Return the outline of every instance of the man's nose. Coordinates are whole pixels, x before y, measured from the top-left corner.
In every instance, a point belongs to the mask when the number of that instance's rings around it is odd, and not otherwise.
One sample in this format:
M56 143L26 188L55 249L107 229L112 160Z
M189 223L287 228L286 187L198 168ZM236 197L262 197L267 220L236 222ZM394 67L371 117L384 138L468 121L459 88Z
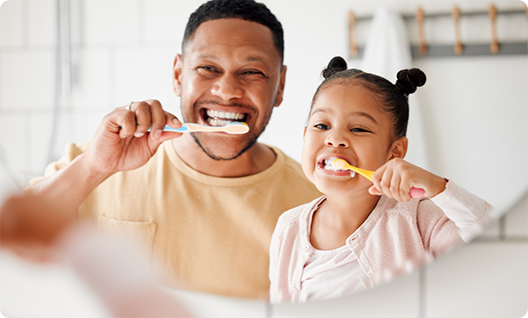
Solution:
M229 74L224 74L219 77L212 87L212 94L221 98L224 100L230 100L236 98L241 98L244 92L238 80L235 75Z
M328 135L324 143L328 146L332 146L338 148L342 147L343 148L348 148L349 146L349 142L345 137L344 135L338 132L333 132Z

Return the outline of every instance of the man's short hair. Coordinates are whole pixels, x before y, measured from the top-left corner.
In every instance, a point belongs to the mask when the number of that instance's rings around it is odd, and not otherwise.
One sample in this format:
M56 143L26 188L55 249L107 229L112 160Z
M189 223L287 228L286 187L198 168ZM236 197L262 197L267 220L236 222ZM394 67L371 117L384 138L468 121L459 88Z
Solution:
M264 4L255 2L254 0L211 0L201 5L190 17L186 26L182 46L182 54L186 44L192 37L199 26L203 23L211 20L237 18L261 24L269 28L273 37L274 44L280 55L282 64L284 57L284 38L282 25L275 16Z

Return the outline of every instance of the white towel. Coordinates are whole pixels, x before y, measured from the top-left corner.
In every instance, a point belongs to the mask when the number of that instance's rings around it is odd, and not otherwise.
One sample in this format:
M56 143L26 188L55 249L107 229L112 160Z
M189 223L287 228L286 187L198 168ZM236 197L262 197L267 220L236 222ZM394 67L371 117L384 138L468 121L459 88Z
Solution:
M391 11L386 7L379 7L376 11L372 20L369 34L360 68L361 70L381 76L395 83L397 72L402 69L412 68L412 59L410 45L404 21L400 14ZM409 100L410 106L410 115L407 136L409 140L409 148L405 159L410 162L425 169L430 169L430 165L428 157L427 146L424 132L420 107L417 96L419 89L418 91L411 95Z

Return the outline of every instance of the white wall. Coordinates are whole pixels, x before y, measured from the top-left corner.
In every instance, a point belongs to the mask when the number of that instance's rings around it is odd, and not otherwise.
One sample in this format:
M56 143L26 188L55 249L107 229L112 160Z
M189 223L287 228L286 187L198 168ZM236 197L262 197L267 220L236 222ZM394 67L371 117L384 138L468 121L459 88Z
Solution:
M418 93L434 172L450 178L509 213L476 241L459 249L420 271L380 288L363 294L316 304L271 306L260 302L246 302L199 296L188 293L181 294L201 316L216 316L223 311L232 316L291 317L349 316L384 317L521 317L528 308L528 206L525 186L528 179L528 56L502 56L416 59L414 63L428 74L428 82ZM171 90L171 68L174 55L178 53L185 23L189 15L203 1L149 0L71 0L72 48L72 97L61 107L56 154L69 142L80 142L91 138L100 119L114 108L135 100L154 98L160 100L167 110L178 114L179 103ZM8 0L0 9L0 142L16 165L28 178L41 175L47 162L55 84L56 0ZM358 16L372 14L378 4L386 4L401 12L412 13L418 4L427 12L449 11L453 2L425 0L408 1L310 0L263 0L282 22L285 30L285 63L288 67L285 100L275 111L261 141L277 146L299 161L302 142L302 131L312 96L321 79L319 74L330 58L336 55L347 57L347 10L354 10ZM8 255L3 255L0 294L0 308L24 314L28 310L18 298L26 294L39 312L49 312L51 316L67 316L78 307L67 311L57 299L84 299L86 292L72 283L54 284L71 280L70 275L58 273L27 275L12 270L21 266ZM528 35L525 18L499 19L499 39L525 41ZM444 44L452 41L452 23L448 20L427 23L427 37L432 43ZM485 42L489 37L487 19L462 23L463 40ZM487 9L488 1L456 1L461 9ZM494 1L498 8L523 9L523 2L513 1ZM358 39L363 44L369 28L367 24L358 27ZM92 307L71 301L84 310ZM23 280L28 288L15 288ZM45 296L38 292L40 287L49 291ZM416 40L416 34L410 31L410 38ZM26 292L33 285L33 293Z

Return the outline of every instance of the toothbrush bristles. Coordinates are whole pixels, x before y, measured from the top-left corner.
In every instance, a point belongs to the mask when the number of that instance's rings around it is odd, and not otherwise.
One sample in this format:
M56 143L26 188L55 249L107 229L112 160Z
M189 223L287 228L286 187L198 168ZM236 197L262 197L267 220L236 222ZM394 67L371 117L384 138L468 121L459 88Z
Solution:
M335 159L333 162L334 166L340 169L345 169L346 164L344 160L340 159Z

